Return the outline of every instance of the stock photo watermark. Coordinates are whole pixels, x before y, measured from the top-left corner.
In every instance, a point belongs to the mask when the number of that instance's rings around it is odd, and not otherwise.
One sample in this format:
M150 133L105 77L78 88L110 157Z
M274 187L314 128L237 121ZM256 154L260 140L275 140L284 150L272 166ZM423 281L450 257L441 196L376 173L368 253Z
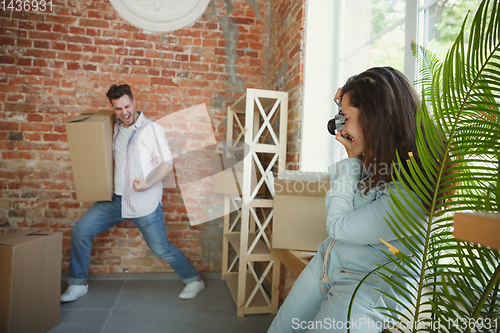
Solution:
M341 321L330 318L326 318L322 320L308 321L304 321L297 318L293 318L291 328L295 330L300 329L316 330L343 329L366 330L378 330L398 328L403 329L422 329L426 328L437 329L471 329L475 330L492 329L496 330L500 328L499 318L461 318L441 320L442 319L433 320L411 321L402 321L397 323L390 321L380 321L376 322L365 318L360 318L356 320L345 321Z

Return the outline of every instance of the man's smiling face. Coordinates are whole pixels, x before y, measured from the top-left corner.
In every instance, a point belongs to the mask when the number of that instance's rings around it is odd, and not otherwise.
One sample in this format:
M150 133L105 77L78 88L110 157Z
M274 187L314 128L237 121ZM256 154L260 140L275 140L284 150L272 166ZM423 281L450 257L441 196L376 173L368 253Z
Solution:
M112 105L115 113L117 117L121 120L126 128L134 124L137 119L139 115L135 109L135 99L130 99L129 95L124 95L117 99L110 100Z

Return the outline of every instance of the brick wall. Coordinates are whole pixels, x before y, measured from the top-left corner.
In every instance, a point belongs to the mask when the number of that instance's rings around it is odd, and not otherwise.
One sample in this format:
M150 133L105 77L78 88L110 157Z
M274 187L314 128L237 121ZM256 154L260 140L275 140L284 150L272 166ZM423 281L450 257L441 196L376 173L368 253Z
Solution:
M269 89L285 91L289 93L288 135L287 140L287 170L298 170L299 166L299 161L301 130L301 124L303 100L303 84L305 21L305 12L306 0L277 0L271 2L271 20L269 38L269 70L268 81Z
M287 141L287 170L299 170L299 165L302 109L303 103L303 76L304 62L305 12L306 0L277 0L271 2L271 20L269 36L269 67L268 84L270 90L279 90L288 92L289 103ZM281 264L280 298L285 299L296 278L285 266Z
M195 104L206 103L217 140L225 139L226 107L241 95L247 87L288 89L291 94L290 136L292 151L289 161L295 161L298 153L297 120L302 91L301 62L293 64L301 55L291 44L301 45L295 38L285 37L288 24L270 29L269 24L273 20L295 21L297 17L279 17L296 11L289 8L286 1L254 0L212 0L204 15L193 26L170 33L145 33L121 19L107 0L54 0L53 12L0 12L0 235L24 228L45 227L64 232L63 270L67 270L71 227L92 204L76 202L64 122L81 112L90 112L109 107L105 94L111 84L128 82L132 87L138 108L153 120ZM151 253L136 228L129 222L125 222L94 238L90 270L95 273L172 271L169 265L162 262ZM179 189L164 191L164 212L169 237L190 259L198 270L220 271L222 222L215 220L196 227L190 227ZM278 48L286 45L286 53L280 55ZM268 59L278 58L269 67ZM271 2L273 17L269 17ZM272 45L277 37L279 45Z

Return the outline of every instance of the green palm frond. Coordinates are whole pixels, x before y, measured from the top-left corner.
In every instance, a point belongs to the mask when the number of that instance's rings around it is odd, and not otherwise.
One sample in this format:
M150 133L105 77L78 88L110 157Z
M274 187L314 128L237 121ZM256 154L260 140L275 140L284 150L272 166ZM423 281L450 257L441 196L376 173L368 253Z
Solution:
M487 211L500 211L500 0L483 0L474 17L468 39L465 38L465 22L455 42L448 52L444 62L440 63L430 51L415 44L411 45L418 61L421 78L417 83L421 86L422 104L418 115L417 146L418 155L411 158L406 168L396 168L395 183L400 186L391 191L393 218L387 222L406 249L396 255L385 253L392 264L379 267L373 274L378 274L394 288L404 295L412 295L411 308L405 301L395 300L421 324L411 328L410 332L500 332L500 251L461 241L452 237L453 214L458 211L478 210ZM423 208L408 206L411 200L403 202L405 193L418 195L429 210L428 217L415 214ZM492 324L495 319L496 325L477 327L472 324L487 323ZM384 309L389 317L396 319L391 313L392 309ZM401 282L409 282L409 287L403 290ZM398 159L397 164L407 163ZM437 328L435 322L441 322Z

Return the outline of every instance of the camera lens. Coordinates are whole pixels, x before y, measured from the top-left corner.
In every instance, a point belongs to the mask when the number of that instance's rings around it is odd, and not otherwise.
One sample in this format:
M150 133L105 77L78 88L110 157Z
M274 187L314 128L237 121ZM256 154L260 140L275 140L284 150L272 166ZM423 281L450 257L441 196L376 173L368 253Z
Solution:
M327 124L327 128L329 132L331 135L335 135L335 130L336 128L335 119L333 118L329 120Z

